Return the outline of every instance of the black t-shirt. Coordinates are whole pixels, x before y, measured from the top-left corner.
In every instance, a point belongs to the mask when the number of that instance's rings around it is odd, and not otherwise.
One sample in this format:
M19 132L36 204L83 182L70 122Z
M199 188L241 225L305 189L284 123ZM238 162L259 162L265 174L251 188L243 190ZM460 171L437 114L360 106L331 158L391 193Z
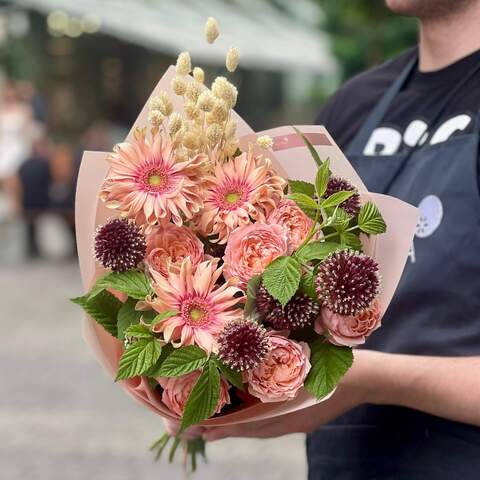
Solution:
M308 451L312 478L370 479L375 478L466 478L478 478L479 461L480 429L396 406L362 405L340 417L326 427L309 436ZM362 155L393 155L416 144L429 125L429 142L438 144L473 130L474 120L480 109L480 50L436 72L422 73L416 69L389 106L386 115L372 133ZM439 252L438 247L422 265L419 260L414 268L410 262L410 275L407 280L415 282L397 310L390 311L395 317L386 318L383 327L371 337L367 348L376 348L380 342L371 346L376 334L385 340L400 339L396 347L384 350L405 353L424 353L423 347L428 344L428 354L435 355L440 350L455 352L449 348L455 344L456 352L478 351L470 342L478 332L478 316L470 315L471 321L461 317L445 315L445 322L430 312L428 302L435 304L432 312L449 302L460 311L466 307L459 299L458 292L464 280L458 277L460 270L471 260L468 251L476 251L479 236L466 237L467 247L457 254L454 262L449 259L453 247L447 245L437 259L448 267L439 271L452 273L444 287L433 281L417 289L416 278L424 278ZM320 110L317 122L324 125L347 156L349 145L379 100L418 52L412 50L347 82ZM464 219L455 214L461 201L472 199L471 210L478 204L478 193L469 182L457 202L441 197L446 206L445 213L440 199L427 190L418 193L437 200L441 210L435 219L443 225L454 225L453 218L472 223L474 230L477 220L470 217ZM449 193L462 192L462 184L447 190L448 177L440 187ZM414 243L433 241L432 234L417 236ZM438 155L444 166L448 149ZM367 168L375 168L375 159L367 160ZM418 189L420 178L416 177L411 190ZM441 107L445 107L436 122L431 125ZM435 156L430 153L424 158L430 162ZM463 170L462 175L468 175L474 170ZM456 138L458 145L462 145L462 138ZM443 338L438 348L433 344ZM475 265L472 261L473 285ZM358 164L367 159L358 157ZM421 352L416 351L421 344Z
M429 142L439 143L460 134L470 132L473 127L475 116L480 109L480 50L473 53L438 71L423 73L416 69L404 86L394 99L385 117L372 134L364 149L364 155L380 154L385 155L394 154L417 143L418 139L422 137L440 108L444 106L443 112L433 126ZM411 59L417 54L417 49L412 49L400 56L364 73L358 75L345 83L327 102L322 108L317 118L317 124L324 125L342 150L346 153L349 144L387 88L391 85ZM456 85L461 86L455 90Z

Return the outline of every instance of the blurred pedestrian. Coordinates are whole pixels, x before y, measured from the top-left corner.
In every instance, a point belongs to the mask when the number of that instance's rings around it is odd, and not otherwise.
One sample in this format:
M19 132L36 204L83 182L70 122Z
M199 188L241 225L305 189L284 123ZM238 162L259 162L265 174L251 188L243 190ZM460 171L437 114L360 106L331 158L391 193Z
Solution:
M49 162L50 146L47 137L42 137L34 143L32 150L32 155L25 161L21 165L18 172L22 215L25 223L26 233L26 253L29 258L36 258L40 256L40 250L38 242L37 233L38 221L41 215L47 212L50 206L49 192L51 187L51 175Z
M0 93L0 188L4 190L12 208L18 209L19 205L19 196L17 172L23 162L27 159L31 152L32 143L38 131L35 127L32 111L30 106L19 99L18 93L13 83L7 83Z

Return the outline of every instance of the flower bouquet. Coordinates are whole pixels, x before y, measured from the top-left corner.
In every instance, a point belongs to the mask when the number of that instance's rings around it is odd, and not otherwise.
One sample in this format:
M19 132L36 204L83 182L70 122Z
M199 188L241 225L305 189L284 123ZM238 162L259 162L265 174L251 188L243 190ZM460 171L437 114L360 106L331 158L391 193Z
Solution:
M272 417L308 407L329 397L353 361L352 347L363 343L379 325L400 277L416 225L416 209L396 199L369 192L323 127L282 127L256 135L234 111L238 91L225 77L217 77L208 88L203 70L192 67L189 53L183 52L164 75L125 141L109 153L85 152L79 176L76 211L79 258L86 294L72 300L86 311L85 337L100 361L129 394L161 416L178 423L179 431L172 441L172 453L182 443L195 468L197 455L205 453L202 439L186 440L182 433L192 425L223 425ZM236 70L239 52L232 48L227 55L227 70ZM206 31L209 42L219 35L216 22L209 18ZM172 438L166 433L153 446L159 456Z

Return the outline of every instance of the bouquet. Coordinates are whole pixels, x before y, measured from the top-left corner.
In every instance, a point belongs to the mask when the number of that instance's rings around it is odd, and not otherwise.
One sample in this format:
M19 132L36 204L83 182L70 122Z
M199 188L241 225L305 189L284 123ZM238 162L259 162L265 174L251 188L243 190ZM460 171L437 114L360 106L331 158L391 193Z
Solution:
M234 112L238 91L226 77L216 77L208 88L202 68L192 68L190 55L184 51L160 82L126 140L109 153L86 152L81 167L77 196L77 229L80 263L86 294L73 300L87 312L86 337L102 364L132 396L162 416L179 424L177 436L164 435L153 446L159 456L171 440L171 458L181 443L195 468L197 455L205 453L202 439L185 440L181 433L193 425L222 425L271 417L310 406L331 396L339 381L354 362L352 350L378 328L401 274L416 225L416 209L398 200L369 192L323 127L283 127L256 135ZM233 72L238 64L238 51L230 48L225 64ZM207 39L212 42L219 33L215 19L207 20Z

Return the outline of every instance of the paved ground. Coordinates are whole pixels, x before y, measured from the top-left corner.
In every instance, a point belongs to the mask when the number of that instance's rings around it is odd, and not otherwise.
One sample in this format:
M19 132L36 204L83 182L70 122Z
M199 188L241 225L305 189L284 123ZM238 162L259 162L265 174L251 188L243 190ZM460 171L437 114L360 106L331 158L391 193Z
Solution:
M181 467L153 463L147 448L150 442L162 432L161 419L138 405L111 382L91 357L80 336L81 313L65 299L80 293L79 277L75 263L60 261L30 263L0 259L0 277L2 337L0 352L0 369L2 381L0 391L0 479L5 480L117 480L184 479ZM306 477L302 435L271 441L228 440L209 446L209 466L202 466L196 476L198 480L232 480L252 478L259 480L302 479ZM0 237L0 249L5 254L6 245Z

